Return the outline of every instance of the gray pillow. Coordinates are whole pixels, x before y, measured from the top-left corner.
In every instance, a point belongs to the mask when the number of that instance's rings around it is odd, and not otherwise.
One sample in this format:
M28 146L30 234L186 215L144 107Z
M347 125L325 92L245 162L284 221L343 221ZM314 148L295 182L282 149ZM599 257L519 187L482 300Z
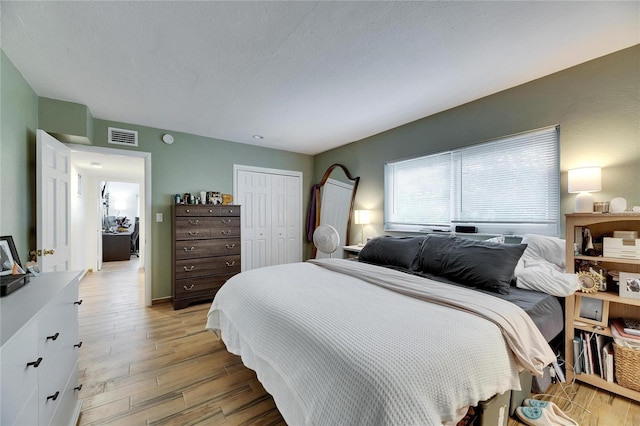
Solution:
M508 294L516 265L526 248L526 244L504 244L451 236L433 235L428 235L422 243L418 267L420 272L428 273L441 276L463 285L480 288L502 294Z
M383 266L389 266L404 269L416 269L418 262L418 257L420 245L425 238L424 236L406 237L381 236L368 241L361 251L358 256L358 260L365 262Z

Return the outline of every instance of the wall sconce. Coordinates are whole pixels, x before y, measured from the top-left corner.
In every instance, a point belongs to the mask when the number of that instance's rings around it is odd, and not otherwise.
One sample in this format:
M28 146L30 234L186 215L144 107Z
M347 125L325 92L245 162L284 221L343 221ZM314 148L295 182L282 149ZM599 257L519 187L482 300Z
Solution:
M576 197L574 209L576 213L591 213L594 211L593 204L593 196L589 193L600 191L601 189L601 167L585 167L574 169L568 171L568 193L579 193Z
M354 210L354 220L355 224L361 225L361 242L358 246L364 246L364 237L363 233L364 225L370 224L370 210Z

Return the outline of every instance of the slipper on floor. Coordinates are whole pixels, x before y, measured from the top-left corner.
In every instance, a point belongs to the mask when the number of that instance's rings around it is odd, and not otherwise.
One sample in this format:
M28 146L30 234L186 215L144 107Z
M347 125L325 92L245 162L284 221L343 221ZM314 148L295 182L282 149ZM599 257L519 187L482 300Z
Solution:
M574 426L578 426L578 423L567 415L554 403L550 401L544 401L533 399L526 399L522 402L524 406L536 407L544 409L551 412L557 419L560 425Z
M534 407L528 406L524 406L516 408L516 414L522 422L529 426L578 426L578 423L571 419L567 419L565 414L562 418L556 414L551 410L547 408Z

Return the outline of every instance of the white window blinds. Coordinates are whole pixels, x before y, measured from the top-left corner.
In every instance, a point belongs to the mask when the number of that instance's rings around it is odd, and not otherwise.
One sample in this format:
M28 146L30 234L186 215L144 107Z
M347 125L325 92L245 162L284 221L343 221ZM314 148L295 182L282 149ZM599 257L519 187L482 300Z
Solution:
M559 231L559 181L558 128L553 127L507 137L443 153L385 164L385 230L414 231L458 224L477 226L484 233L520 234L530 232L556 236Z

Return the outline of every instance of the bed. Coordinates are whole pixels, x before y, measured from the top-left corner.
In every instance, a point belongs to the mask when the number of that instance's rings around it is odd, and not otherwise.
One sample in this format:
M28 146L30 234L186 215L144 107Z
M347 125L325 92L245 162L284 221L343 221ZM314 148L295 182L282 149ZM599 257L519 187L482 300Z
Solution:
M385 239L365 245L359 261L339 259L323 259L251 270L234 276L218 292L209 311L206 328L219 334L230 352L240 356L247 367L255 370L258 378L274 399L284 419L291 425L354 424L415 424L428 425L455 424L473 406L496 395L520 387L518 373L526 370L537 376L556 359L548 343L562 328L562 309L549 301L555 297L511 286L516 266L527 246L469 241L462 239L418 237Z

